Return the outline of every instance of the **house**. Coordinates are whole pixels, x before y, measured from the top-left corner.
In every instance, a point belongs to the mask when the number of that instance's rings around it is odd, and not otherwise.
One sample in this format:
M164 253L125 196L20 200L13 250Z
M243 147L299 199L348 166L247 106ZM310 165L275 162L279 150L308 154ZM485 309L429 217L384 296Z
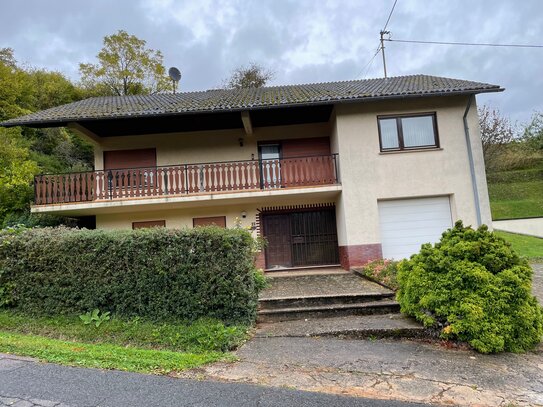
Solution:
M35 196L31 212L74 216L93 216L97 228L112 229L158 226L172 227L193 227L212 224L227 228L239 224L266 238L269 243L258 260L259 266L274 269L338 264L347 269L377 258L403 258L419 250L421 243L433 242L458 219L474 226L491 223L491 219L475 98L476 94L504 90L497 85L423 75L388 78L233 90L220 90L143 96L97 97L61 106L3 122L1 126L67 127L93 142L95 154L95 171L81 173L40 175L35 178Z

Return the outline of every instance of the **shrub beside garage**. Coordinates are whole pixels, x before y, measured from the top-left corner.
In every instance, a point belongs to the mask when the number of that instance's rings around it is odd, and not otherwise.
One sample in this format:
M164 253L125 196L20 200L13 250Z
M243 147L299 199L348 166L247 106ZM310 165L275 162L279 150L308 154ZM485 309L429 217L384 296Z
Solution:
M255 241L247 231L240 229L223 229L212 227L179 230L159 228L128 231L84 230L60 228L9 230L0 233L0 307L37 315L81 314L97 308L122 317L142 317L154 320L194 321L204 317L215 318L231 324L251 324L255 319L259 290L262 285L262 278L254 267Z
M433 246L429 244L423 246L419 253L400 263L398 269L399 290L397 297L403 312L416 318L439 333L441 337L455 339L467 342L477 350L483 353L506 351L519 352L530 349L540 342L543 335L543 312L535 297L531 293L533 272L526 260L519 258L508 242L492 233L484 225L476 230L464 226L459 221L454 227L443 234L441 240Z

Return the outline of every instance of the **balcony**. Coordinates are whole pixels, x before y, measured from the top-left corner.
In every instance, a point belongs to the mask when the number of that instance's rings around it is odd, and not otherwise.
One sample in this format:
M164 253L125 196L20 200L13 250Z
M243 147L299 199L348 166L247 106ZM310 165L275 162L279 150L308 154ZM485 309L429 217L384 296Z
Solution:
M34 202L36 206L43 205L85 202L95 202L141 198L170 197L205 194L223 194L248 191L276 190L281 189L334 185L339 184L337 154L330 155L263 160L235 161L177 165L146 168L115 169L76 173L37 175L34 180L35 194Z

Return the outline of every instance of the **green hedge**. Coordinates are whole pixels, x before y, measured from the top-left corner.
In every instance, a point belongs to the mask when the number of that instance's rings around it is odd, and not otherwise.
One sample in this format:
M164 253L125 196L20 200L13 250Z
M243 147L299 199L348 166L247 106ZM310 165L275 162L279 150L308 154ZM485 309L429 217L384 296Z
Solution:
M469 342L475 349L483 353L506 351L520 352L533 348L543 337L543 312L536 299L531 293L532 271L527 261L520 258L505 240L492 233L484 225L477 230L462 226L462 222L457 222L455 227L444 233L440 241L434 245L425 244L419 253L400 263L398 269L398 278L400 286L397 297L403 312L415 317L427 326L435 329L443 337Z
M0 233L0 307L8 307L27 313L42 315L79 314L96 308L126 317L138 316L156 320L175 320L192 321L202 317L217 318L228 323L251 323L255 317L261 278L257 275L254 265L254 240L248 232L240 229L223 229L211 227L182 230L158 228L129 231L81 230L61 227L20 230L12 229Z

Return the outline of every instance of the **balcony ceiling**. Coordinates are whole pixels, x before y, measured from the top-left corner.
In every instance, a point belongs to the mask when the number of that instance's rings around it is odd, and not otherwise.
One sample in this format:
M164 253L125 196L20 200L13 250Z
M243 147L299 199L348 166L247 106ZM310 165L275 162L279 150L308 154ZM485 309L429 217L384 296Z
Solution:
M243 124L239 110L229 112L216 112L212 113L141 117L78 121L79 124L100 137L185 132L227 129L243 129ZM311 123L328 122L334 105L316 105L308 106L270 109L254 111L250 114L253 127L262 127Z

